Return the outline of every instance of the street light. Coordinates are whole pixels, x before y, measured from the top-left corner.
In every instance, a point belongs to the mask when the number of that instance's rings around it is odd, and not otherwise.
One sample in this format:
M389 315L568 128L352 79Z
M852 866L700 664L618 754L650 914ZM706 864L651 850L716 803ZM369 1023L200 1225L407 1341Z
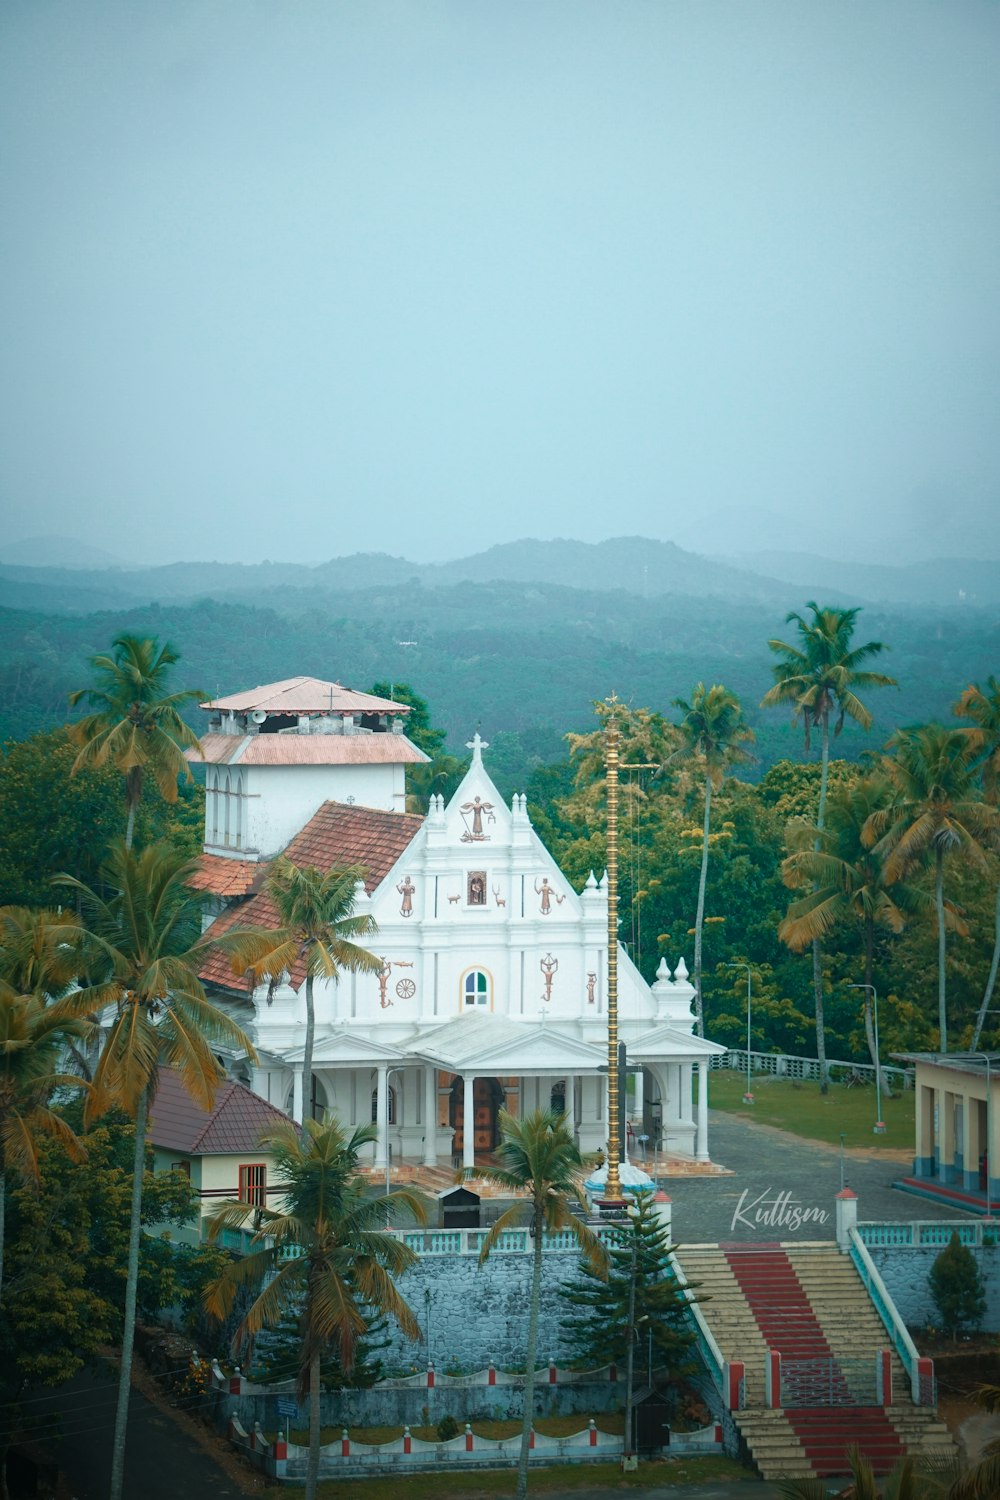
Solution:
M638 1206L633 1202L627 1206L628 1221L631 1240L631 1263L628 1308L628 1341L626 1361L625 1426L622 1460L622 1469L630 1469L634 1466L633 1451L633 1407L634 1351L636 1335L635 1310L638 1241L637 1232Z
M877 1097L876 1120L873 1129L873 1133L882 1134L886 1133L886 1126L882 1118L881 1101L881 1071L879 1045L877 992L873 985L866 983L858 983L848 986L852 988L860 988L870 992L873 998L876 1090Z
M743 1097L743 1102L750 1104L754 1103L752 1088L751 1039L751 990L752 970L749 964L741 962L726 962L726 967L745 969L747 974L747 1032L746 1055L747 1078L746 1091Z
M390 1079L394 1076L402 1077L405 1070L401 1068L387 1069L386 1078L386 1162L385 1185L386 1196L391 1192L391 1172L392 1150L391 1143L388 1139L389 1123L389 1104L391 1097Z

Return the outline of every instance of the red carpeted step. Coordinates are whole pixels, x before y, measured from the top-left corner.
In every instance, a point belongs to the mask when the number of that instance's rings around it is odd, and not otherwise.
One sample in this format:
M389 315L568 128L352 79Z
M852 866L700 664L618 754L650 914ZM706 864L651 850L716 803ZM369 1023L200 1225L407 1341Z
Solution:
M905 1453L898 1435L881 1408L787 1408L784 1413L818 1478L843 1474L848 1471L847 1450L851 1444L856 1444L878 1474L888 1472Z

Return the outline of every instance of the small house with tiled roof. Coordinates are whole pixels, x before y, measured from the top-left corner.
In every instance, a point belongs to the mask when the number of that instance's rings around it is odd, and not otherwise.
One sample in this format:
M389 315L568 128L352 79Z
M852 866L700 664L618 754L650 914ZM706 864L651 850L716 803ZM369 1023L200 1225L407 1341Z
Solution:
M304 973L296 967L275 987L250 991L220 951L208 960L201 976L217 1000L231 1007L257 1047L258 1064L231 1058L231 1070L272 1105L299 1120L333 1109L347 1128L377 1122L371 1165L382 1171L392 1162L469 1165L498 1143L498 1113L554 1106L568 1113L582 1151L606 1145L607 973L607 883L592 873L581 893L573 888L534 832L522 794L505 805L487 771L477 733L467 774L448 804L434 795L424 819L404 812L404 767L424 758L401 732L404 706L299 677L206 704L213 728L201 743L210 771L247 772L241 793L209 781L205 855L197 883L212 896L215 931L241 926L274 927L278 918L265 883L269 857L282 852L299 867L361 866L354 910L374 918L378 933L366 944L382 961L377 974L344 974L338 983L316 976L312 1099L303 1100ZM691 987L682 958L671 972L664 961L652 987L619 946L619 1028L634 1066L633 1131L673 1153L708 1161L707 1084L711 1057L724 1049L694 1034ZM326 754L309 763L288 749L299 741L346 748L342 758ZM236 795L250 798L246 812L224 814ZM279 771L286 780L254 781L263 770ZM219 834L228 815L229 845ZM692 1082L700 1077L697 1110Z
M268 1103L243 1083L230 1079L219 1084L210 1110L190 1095L178 1070L164 1067L160 1072L156 1093L149 1111L148 1140L153 1150L155 1171L178 1170L188 1177L200 1203L199 1221L193 1225L171 1228L171 1237L197 1243L204 1235L204 1221L216 1205L226 1200L243 1200L274 1208L282 1192L271 1155L261 1148L261 1137L280 1123L287 1123L287 1115Z

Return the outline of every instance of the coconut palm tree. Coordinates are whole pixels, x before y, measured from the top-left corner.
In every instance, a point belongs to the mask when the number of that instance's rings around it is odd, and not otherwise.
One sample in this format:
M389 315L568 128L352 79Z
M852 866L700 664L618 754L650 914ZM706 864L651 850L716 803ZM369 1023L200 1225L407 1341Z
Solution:
M286 976L294 984L305 979L306 1019L303 1065L303 1097L306 1113L312 1111L312 1062L315 1027L314 984L317 977L337 981L343 972L378 973L384 961L354 941L378 931L373 917L354 913L358 885L365 872L360 866L336 868L325 873L312 866L299 868L283 855L270 866L265 887L275 910L275 928L234 928L219 938L219 945L229 955L234 974L249 974L256 984L266 978L269 983L268 999Z
M21 993L0 979L0 1300L3 1290L6 1189L10 1173L33 1186L39 1182L38 1139L43 1134L58 1140L72 1160L82 1160L86 1152L69 1125L49 1107L55 1089L85 1086L80 1078L59 1072L59 1063L68 1039L81 1035L89 1024L74 1012L73 1003L61 1001L48 1002L38 993Z
M743 718L739 699L721 684L714 684L706 689L703 683L697 683L689 702L679 697L673 703L684 714L679 727L683 744L672 759L682 758L695 763L705 779L703 840L695 925L694 984L696 999L696 1020L698 1035L704 1036L702 988L702 943L710 838L712 791L720 787L727 771L736 765L748 763L753 757L742 747L754 739L753 731Z
M421 1223L427 1220L424 1199L406 1188L378 1197L369 1196L358 1170L360 1151L375 1138L375 1126L366 1124L347 1136L336 1119L322 1124L308 1119L301 1130L289 1121L263 1136L262 1147L274 1156L276 1179L283 1184L281 1211L248 1203L223 1203L213 1216L210 1237L253 1220L254 1232L249 1254L228 1266L208 1292L205 1305L216 1318L226 1318L239 1291L260 1289L235 1334L236 1347L247 1348L262 1329L276 1326L291 1313L298 1313L301 1338L299 1361L299 1396L309 1398L309 1446L305 1491L306 1500L315 1500L320 1456L320 1369L323 1352L335 1343L342 1370L351 1372L358 1343L374 1316L391 1316L409 1338L420 1338L418 1322L394 1282L417 1259L414 1251L384 1232L387 1218L404 1211Z
M974 683L965 689L954 709L956 715L971 720L974 727L971 736L981 772L984 797L993 806L1000 800L1000 683L991 675L984 690ZM972 1050L977 1050L1000 968L1000 881L998 881L995 905L995 925L994 946L989 974L973 1031Z
M65 995L78 978L79 970L76 916L72 913L10 905L0 909L0 978L21 995L34 994L48 1003ZM89 1046L99 1039L95 1016L88 1016L89 1025L73 1026L64 1036L67 1056L72 1058L81 1079L89 1081L92 1069L87 1053Z
M93 657L91 663L97 675L99 685L74 691L68 696L72 707L84 699L94 710L70 726L70 736L80 748L70 774L109 763L124 774L127 817L125 848L131 849L137 809L141 799L145 775L148 771L167 803L176 802L178 777L191 775L183 750L199 746L198 738L183 721L180 710L185 706L202 700L203 693L190 689L167 694L167 676L180 657L170 645L121 633L113 640L113 654Z
M897 730L888 743L885 765L895 790L890 806L874 811L866 822L864 836L883 862L885 880L890 883L924 865L930 859L933 863L938 952L939 1051L947 1052L946 921L944 874L946 859L958 850L968 862L987 868L987 850L1000 850L1000 810L977 797L976 743L967 729L932 724Z
M775 683L762 700L763 707L791 704L794 718L802 718L806 754L810 751L812 734L818 730L821 737L821 775L816 827L821 834L825 821L830 745L830 725L833 718L835 738L849 717L867 731L872 721L871 713L856 694L871 687L895 685L895 679L863 667L886 648L876 640L851 649L858 609L821 608L811 600L806 607L811 613L809 620L795 611L786 615L786 623L796 623L798 645L771 638L767 645L780 659L772 666ZM828 1090L826 1060L821 951L817 938L812 943L814 997L821 1092Z
M568 1230L577 1240L586 1264L597 1274L607 1275L608 1254L592 1230L573 1212L569 1200L580 1196L581 1155L567 1127L566 1116L541 1108L519 1120L502 1109L498 1117L501 1140L493 1165L467 1168L460 1179L479 1178L519 1198L497 1219L482 1243L479 1260L483 1264L509 1228L527 1222L533 1245L532 1276L529 1303L522 1431L516 1490L517 1500L524 1500L527 1487L542 1274L543 1234Z
M862 929L865 996L863 1011L866 1038L874 1067L880 1068L873 1031L871 998L876 930L880 928L899 934L909 914L929 914L934 904L922 889L900 879L888 886L881 861L863 839L863 830L874 812L889 805L892 786L884 776L873 775L834 789L828 800L826 826L823 831L803 822L792 822L787 831L790 852L782 864L782 876L790 889L808 888L809 893L792 902L778 929L779 938L793 951L801 952L815 940L821 941L829 931L844 923L860 923ZM954 926L962 925L950 903L945 912ZM892 1092L881 1078L883 1092Z
M111 1500L121 1500L136 1307L147 1118L161 1064L177 1068L191 1095L209 1109L223 1072L212 1050L213 1042L256 1056L250 1041L234 1022L208 1000L197 974L212 944L211 935L200 938L200 899L187 884L197 864L162 842L135 854L122 845L112 851L103 872L102 891L94 891L71 876L60 876L57 883L74 890L82 914L77 935L83 949L85 983L72 999L79 1012L113 1011L85 1107L85 1124L113 1107L125 1110L135 1121L133 1183L120 1376L112 1464Z

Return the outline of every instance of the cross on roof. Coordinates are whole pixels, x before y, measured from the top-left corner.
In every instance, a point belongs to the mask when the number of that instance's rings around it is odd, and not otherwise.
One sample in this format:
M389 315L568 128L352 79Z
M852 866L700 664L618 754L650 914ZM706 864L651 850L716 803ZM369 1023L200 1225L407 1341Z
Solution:
M472 765L481 764L481 751L489 747L489 742L482 740L478 731L474 733L473 739L465 744L472 752Z

